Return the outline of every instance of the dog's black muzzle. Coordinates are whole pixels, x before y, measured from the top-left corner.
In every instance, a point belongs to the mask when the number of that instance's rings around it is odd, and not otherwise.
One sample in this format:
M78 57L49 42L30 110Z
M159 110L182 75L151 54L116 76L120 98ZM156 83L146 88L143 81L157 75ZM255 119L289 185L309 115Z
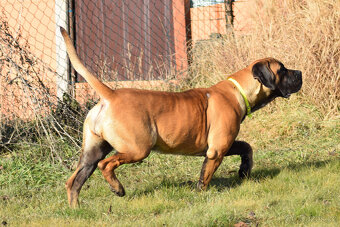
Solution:
M292 94L297 92L301 89L302 85L302 72L298 70L288 70L288 73L281 78L280 82L277 88L276 93L277 95L282 97L287 98Z

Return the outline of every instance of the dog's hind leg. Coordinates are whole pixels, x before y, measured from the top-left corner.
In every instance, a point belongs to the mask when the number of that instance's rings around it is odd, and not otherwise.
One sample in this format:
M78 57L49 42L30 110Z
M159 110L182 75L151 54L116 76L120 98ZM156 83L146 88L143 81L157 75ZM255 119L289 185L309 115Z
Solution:
M114 171L116 168L123 164L134 163L142 160L148 156L151 150L151 148L145 149L139 149L135 147L138 147L134 145L135 149L131 149L132 146L129 146L128 152L118 152L110 157L103 160L98 163L98 166L107 182L109 183L111 190L111 191L115 192L115 194L119 196L123 196L125 195L125 191L123 186L117 178Z
M253 151L250 145L247 143L243 141L235 141L232 145L230 149L228 151L225 156L238 155L242 156L241 157L241 163L239 171L239 177L242 178L249 177L253 166Z
M69 205L74 208L78 205L78 196L82 186L88 178L89 178L96 168L99 161L105 158L105 157L112 149L109 143L104 140L93 133L88 129L87 125L84 125L83 143L81 156L77 167L75 171L72 175L67 181L65 186L66 186L68 198Z

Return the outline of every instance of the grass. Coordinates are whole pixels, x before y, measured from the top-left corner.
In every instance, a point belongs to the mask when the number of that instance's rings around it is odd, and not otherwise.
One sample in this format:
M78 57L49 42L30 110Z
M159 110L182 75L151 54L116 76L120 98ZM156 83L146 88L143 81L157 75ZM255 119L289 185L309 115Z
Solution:
M14 226L21 225L39 226L44 225L60 225L83 226L97 225L118 226L222 226L231 226L242 222L254 226L339 226L340 222L340 160L339 147L340 123L339 119L323 119L312 106L301 105L297 96L289 101L279 100L266 109L255 113L252 119L246 119L242 126L239 138L251 143L255 151L255 167L250 179L242 181L236 175L241 158L234 156L225 158L221 166L215 174L207 192L197 192L195 187L203 160L199 157L173 156L153 153L141 163L122 166L117 170L118 176L127 190L127 194L124 198L117 197L112 193L98 169L85 184L80 195L81 208L73 210L68 207L64 183L72 172L58 162L54 164L46 156L39 154L40 150L20 150L2 155L0 159L0 221ZM67 154L71 148L64 144L64 149Z

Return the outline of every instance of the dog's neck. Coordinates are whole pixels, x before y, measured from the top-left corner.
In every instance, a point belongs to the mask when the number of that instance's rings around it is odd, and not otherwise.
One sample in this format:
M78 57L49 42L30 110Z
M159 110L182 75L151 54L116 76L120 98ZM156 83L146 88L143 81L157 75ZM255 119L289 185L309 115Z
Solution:
M251 111L254 112L268 104L270 102L277 97L270 89L266 87L256 79L252 79L252 82L248 81L247 83L240 84L243 88L248 99L249 104L251 107ZM239 94L238 97L239 102L242 107L242 109L246 108L241 94Z
M230 76L232 78L237 81L242 88L251 108L251 112L255 112L257 110L261 108L274 99L275 97L270 89L266 87L252 76L250 78L248 74L252 72L246 68L242 70L241 69L242 73L237 73ZM232 85L234 88L235 93L234 93L237 99L241 109L243 118L247 113L247 109L244 98L238 88L233 84ZM224 82L233 83L230 81L226 81Z
M246 112L247 116L251 117L251 107L248 100L247 96L244 90L240 84L234 79L230 77L227 79L230 81L235 85L242 97L246 108ZM239 103L240 106L240 101L238 101ZM238 96L237 97L238 99Z

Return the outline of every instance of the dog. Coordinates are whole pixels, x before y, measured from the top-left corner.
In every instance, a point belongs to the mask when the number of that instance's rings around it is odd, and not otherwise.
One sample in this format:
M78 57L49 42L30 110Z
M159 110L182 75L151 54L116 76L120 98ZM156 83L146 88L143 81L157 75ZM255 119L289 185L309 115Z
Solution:
M114 172L116 168L123 164L138 162L146 158L152 150L167 154L205 156L197 188L205 191L214 173L221 163L224 156L241 155L241 165L238 173L241 178L249 177L253 164L253 152L251 146L243 141L235 141L239 131L241 123L247 115L259 109L278 97L286 98L299 91L302 85L302 72L298 70L287 69L281 62L273 58L265 58L254 62L247 67L231 75L226 79L208 88L201 88L193 89L182 92L166 92L134 89L128 88L113 90L103 83L87 70L77 55L74 47L65 29L60 28L71 63L77 72L82 75L99 96L100 100L89 112L84 123L82 151L78 165L74 173L66 182L68 201L71 207L77 207L79 193L84 183L98 166L113 192L120 196L126 195L124 189ZM113 149L117 152L112 157L105 158Z

